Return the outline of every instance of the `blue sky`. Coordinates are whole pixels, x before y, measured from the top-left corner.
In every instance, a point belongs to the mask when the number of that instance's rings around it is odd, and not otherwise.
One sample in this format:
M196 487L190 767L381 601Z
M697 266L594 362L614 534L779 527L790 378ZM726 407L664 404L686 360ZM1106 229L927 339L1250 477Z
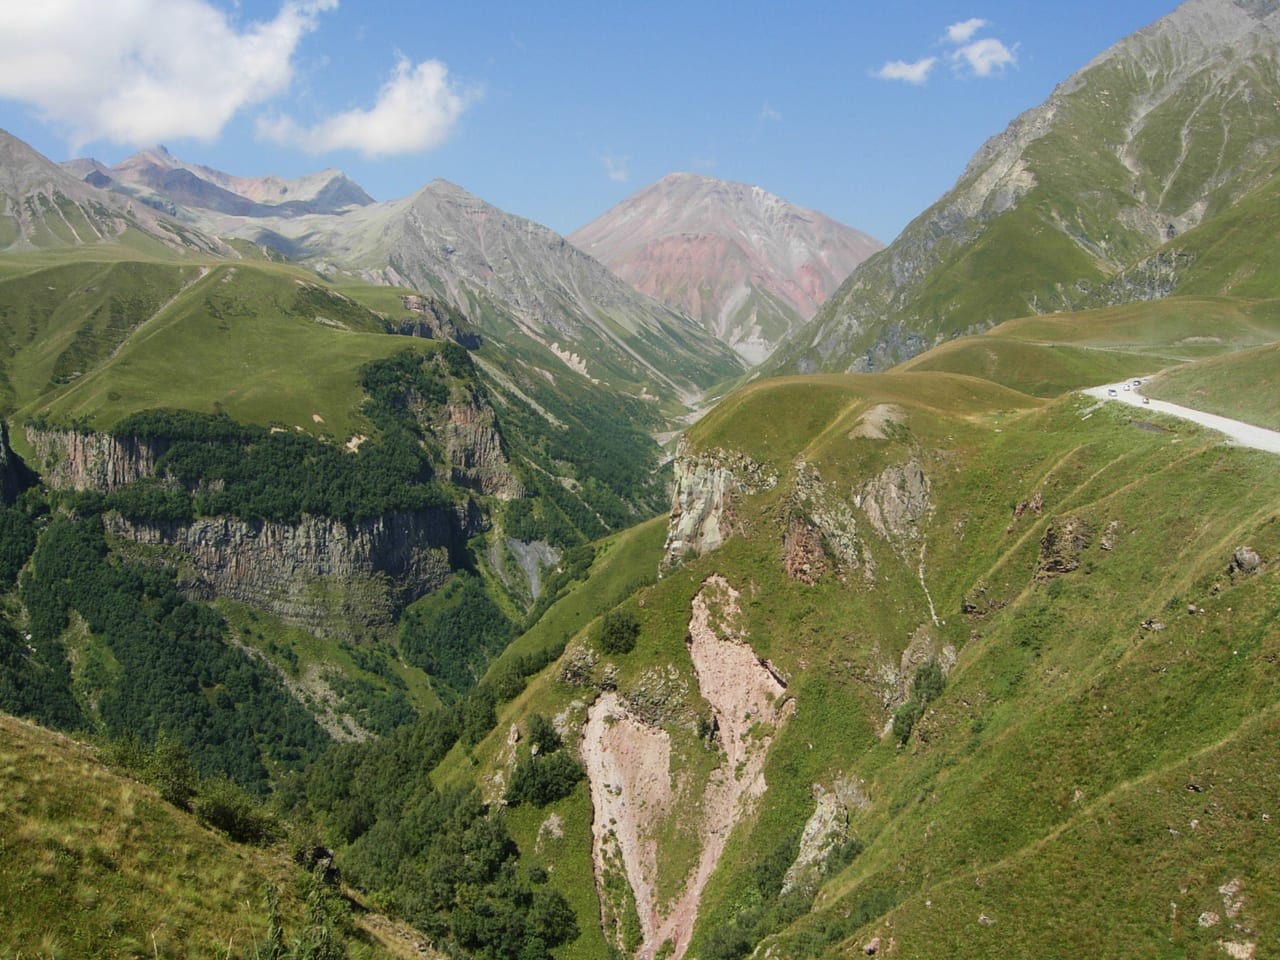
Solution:
M86 154L110 164L157 142L187 160L244 176L292 176L338 166L381 201L406 195L439 176L498 206L567 234L668 172L684 170L754 184L888 241L951 185L979 145L1110 44L1173 10L1176 0L1079 0L1069 3L1022 0L796 0L780 3L685 0L681 2L435 3L358 0L16 0L0 3L0 125L56 161Z

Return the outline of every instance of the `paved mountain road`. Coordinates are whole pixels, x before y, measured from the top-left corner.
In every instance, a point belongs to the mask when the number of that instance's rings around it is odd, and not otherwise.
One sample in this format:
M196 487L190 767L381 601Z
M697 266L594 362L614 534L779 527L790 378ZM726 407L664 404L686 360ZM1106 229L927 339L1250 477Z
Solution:
M1139 387L1134 389L1132 379L1085 389L1080 392L1104 401L1117 401L1188 420L1224 434L1233 442L1239 445L1280 454L1280 432L1271 430L1239 421L1152 398L1144 398Z

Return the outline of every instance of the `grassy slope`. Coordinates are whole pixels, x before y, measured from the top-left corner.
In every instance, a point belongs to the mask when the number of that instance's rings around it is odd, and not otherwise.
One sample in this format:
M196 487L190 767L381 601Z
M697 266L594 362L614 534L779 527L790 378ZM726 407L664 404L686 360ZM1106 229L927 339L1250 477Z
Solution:
M800 709L778 737L766 773L771 789L753 817L738 826L704 901L702 935L755 903L751 870L781 839L797 833L812 810L811 786L849 777L863 781L871 806L853 812L852 828L866 851L825 888L817 911L782 933L784 956L846 956L876 933L895 937L903 956L1059 956L1104 941L1116 956L1210 955L1217 939L1249 936L1222 926L1202 931L1193 918L1223 899L1216 888L1239 875L1254 936L1277 929L1280 910L1265 881L1265 786L1280 771L1260 747L1276 728L1279 582L1273 573L1234 582L1225 573L1233 548L1248 542L1267 558L1280 556L1280 479L1267 455L1228 449L1189 425L1156 419L1136 430L1129 411L1105 409L1082 421L1086 400L1068 397L1049 405L968 378L906 375L797 378L762 384L736 394L690 431L694 448L735 448L777 469L782 483L737 505L738 536L625 601L643 625L638 650L617 660L619 691L634 692L655 669L692 679L683 643L691 598L706 575L721 573L743 592L743 612L752 645L789 677ZM877 566L873 586L856 571L807 585L784 576L779 547L796 506L793 465L800 458L842 499L887 465L915 458L931 480L932 511L905 552L858 527ZM895 666L911 636L958 650L959 662L906 749L881 733L889 717L876 676L884 665ZM594 920L585 834L590 804L583 787L557 806L567 837L537 855L556 859L585 930ZM501 765L508 728L533 709L552 715L591 693L559 682L553 665L505 712L493 737L455 767ZM1051 521L1078 516L1092 532L1076 570L1049 581L1036 578L1041 541ZM887 440L854 437L861 414L879 403L896 405L905 417ZM529 846L549 811L516 810L511 820ZM633 576L653 570L659 554L656 535L626 563ZM844 917L870 903L872 918L900 904L880 925L856 931ZM921 544L927 547L925 580L941 621L933 625L917 572ZM1045 513L1012 520L1013 505L1039 492ZM594 930L565 956L589 956L599 947ZM697 762L674 724L679 763ZM610 601L567 620L572 633ZM1166 622L1166 630L1145 632L1138 624L1148 616ZM963 598L976 598L979 613L960 615ZM1203 781L1213 798L1184 788Z
M1241 351L1170 370L1144 386L1144 392L1154 397L1241 420L1280 431L1280 406L1277 386L1280 382L1280 342Z
M1191 829L1123 791L1133 778L1177 780L1186 757L1244 731L1254 713L1275 708L1274 629L1266 630L1277 594L1274 578L1231 588L1224 574L1233 546L1264 536L1275 549L1274 509L1280 494L1270 457L1225 451L1187 431L1152 435L1110 415L1079 431L1074 401L1002 425L1002 434L969 451L952 445L944 462L960 470L933 488L938 507L927 534L934 600L944 621L935 632L962 650L948 690L923 725L928 741L904 752L875 736L888 715L858 689L877 658L893 663L904 639L928 616L907 569L877 584L878 595L849 600L838 582L809 588L778 581L775 538L739 542L697 563L703 571L729 569L762 583L752 631L759 652L796 671L800 711L772 763L793 810L775 821L795 825L804 809L795 776L821 783L838 770L866 779L873 806L853 824L869 849L835 888L831 911L848 910L879 891L935 903L926 929L893 924L899 941L918 935L904 955L957 954L979 912L941 911L931 885L962 889L1013 859L1038 882L997 905L1041 929L1028 935L1017 921L991 932L968 955L1061 955L1072 940L1054 939L1045 928L1059 912L1055 885L1129 890L1107 913L1117 955L1143 955L1154 906L1178 894L1151 884L1141 855L1115 862L1078 840L1068 855L1043 864L1039 849L1058 834L1089 836L1091 801L1124 797L1147 826L1137 835L1158 850L1168 828ZM1034 520L1007 534L1011 503L1043 490L1049 514L1083 514L1096 530L1084 567L1053 587L1033 581L1038 544L1049 518ZM961 598L981 581L1004 612L973 619L958 616ZM1183 900L1185 914L1230 878L1208 873ZM1259 862L1245 832L1229 839L1247 854L1229 868L1246 873ZM1165 633L1145 635L1137 622L1150 614L1173 621ZM1120 524L1115 550L1100 550L1096 536L1114 520ZM737 848L744 860L770 836L764 827ZM1219 778L1275 775L1237 764ZM720 888L725 916L736 906L728 880ZM1187 600L1209 608L1203 618L1185 617ZM1216 580L1228 583L1217 599L1210 588ZM770 509L750 510L763 525ZM836 643L835 624L850 624ZM848 731L833 745L830 729Z
M101 428L138 409L169 406L211 412L219 409L244 422L284 424L343 439L367 426L360 413L359 365L407 348L434 349L432 342L387 336L375 330L377 318L368 311L306 279L306 274L293 268L257 264L213 266L197 277L184 275L185 286L156 313L137 325L119 350L109 354L91 371L49 394L40 393L41 375L61 349L61 341L51 333L39 342L40 355L30 366L18 396L28 401L21 413L40 413L57 422L79 419ZM92 287L92 275L68 282ZM317 303L306 298L307 291L320 291Z
M233 844L160 799L151 788L116 774L101 764L90 747L0 714L0 834L4 839L4 856L0 868L0 952L14 956L86 958L172 956L233 958L248 956L267 932L266 885L270 882L279 888L285 929L290 938L305 925L305 909L296 892L301 875L281 848L255 848ZM404 956L403 947L391 938L384 943L362 924L351 932L347 943L353 957Z

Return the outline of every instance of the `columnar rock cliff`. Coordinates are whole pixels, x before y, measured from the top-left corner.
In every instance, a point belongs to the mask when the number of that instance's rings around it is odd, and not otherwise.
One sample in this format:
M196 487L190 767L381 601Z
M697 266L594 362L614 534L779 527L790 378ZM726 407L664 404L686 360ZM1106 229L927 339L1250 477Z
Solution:
M35 429L28 426L25 433L35 452L35 468L49 486L59 489L110 491L154 474L156 460L165 452L162 445L133 438L118 438L106 433Z
M348 524L333 518L305 516L297 525L229 517L200 518L188 524L137 522L112 514L105 520L111 535L144 546L177 549L195 591L219 595L273 612L287 622L321 635L348 634L388 624L403 606L442 585L451 573L450 547L471 531L448 509L393 512L362 523Z
M453 482L504 500L518 499L524 495L524 488L512 473L510 464L502 448L502 441L492 407L473 398L470 402L450 403L447 407L447 421L445 425L446 455L450 463Z
M165 557L185 572L190 587L196 594L223 596L274 612L287 622L321 634L360 632L390 623L403 606L444 584L453 567L451 559L461 543L484 528L486 521L473 500L455 506L390 513L356 524L321 516L305 516L296 524L222 516L199 518L189 523L132 521L116 515L107 516L108 532L123 541L166 551ZM36 451L37 465L47 484L57 489L110 491L153 475L164 445L100 433L27 429L27 438ZM522 489L510 472L490 410L485 404L450 404L446 443L455 481L500 498L519 496Z

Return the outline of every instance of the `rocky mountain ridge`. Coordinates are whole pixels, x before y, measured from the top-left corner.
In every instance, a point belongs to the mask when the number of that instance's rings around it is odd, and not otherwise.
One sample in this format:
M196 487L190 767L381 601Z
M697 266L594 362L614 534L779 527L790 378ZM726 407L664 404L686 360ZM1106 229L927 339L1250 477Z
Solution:
M329 169L293 180L272 176L254 178L233 176L206 166L186 163L161 146L132 155L111 168L87 157L62 163L63 168L94 186L135 197L171 215L193 220L199 218L193 209L247 217L295 216L304 214L335 213L349 206L363 206L374 202L371 196L337 169Z
M561 367L592 380L610 382L630 391L650 382L691 401L702 388L743 369L734 354L679 313L633 291L597 261L585 255L550 229L507 213L445 181L437 180L403 200L351 209L339 216L311 216L286 220L218 219L217 232L266 243L282 242L291 256L333 273L350 272L369 282L406 287L446 300L485 333L507 340L523 338L535 342Z
M150 243L172 253L225 256L231 253L225 244L191 226L177 224L149 206L105 192L68 173L7 132L0 130L0 252L104 244Z
M783 337L807 322L855 266L883 247L879 242L820 213L796 206L760 188L687 173L674 173L636 193L567 237L572 243L598 259L635 288L699 320L717 337L734 348L748 363L760 363Z

